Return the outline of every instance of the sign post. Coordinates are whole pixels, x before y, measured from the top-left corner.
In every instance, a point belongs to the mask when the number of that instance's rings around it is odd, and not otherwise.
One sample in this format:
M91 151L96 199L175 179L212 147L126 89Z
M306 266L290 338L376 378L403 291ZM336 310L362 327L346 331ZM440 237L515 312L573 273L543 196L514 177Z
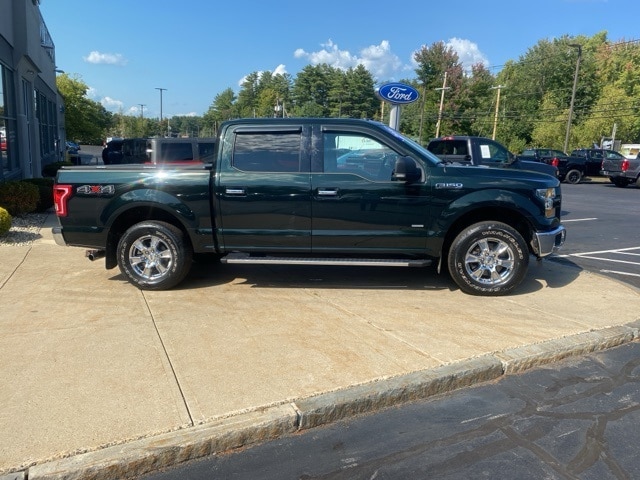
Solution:
M395 130L399 130L400 122L400 109L401 105L415 102L419 97L419 93L416 89L409 85L401 83L388 83L377 88L375 92L377 97L382 100L391 104L389 126Z

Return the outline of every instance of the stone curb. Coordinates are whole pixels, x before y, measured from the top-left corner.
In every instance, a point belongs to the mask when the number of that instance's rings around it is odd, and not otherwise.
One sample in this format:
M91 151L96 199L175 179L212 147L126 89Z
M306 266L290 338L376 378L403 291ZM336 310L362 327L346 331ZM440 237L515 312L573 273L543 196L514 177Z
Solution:
M523 371L573 356L586 354L634 341L640 336L640 320L628 324L579 334L536 344L512 349L428 370L415 372L298 400L292 403L268 407L186 429L142 439L33 466L28 469L28 480L109 480L137 476L209 455L256 444L300 431L331 423L359 414L370 413L403 403L422 399ZM0 476L0 480L24 480L26 471Z

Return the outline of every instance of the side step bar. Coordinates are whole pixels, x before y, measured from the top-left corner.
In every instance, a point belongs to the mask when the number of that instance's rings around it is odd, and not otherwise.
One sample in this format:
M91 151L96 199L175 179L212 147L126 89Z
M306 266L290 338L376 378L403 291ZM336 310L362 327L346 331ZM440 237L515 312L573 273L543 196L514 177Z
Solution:
M300 265L350 266L384 266L407 267L422 267L431 265L432 261L428 259L408 259L392 258L388 259L368 258L343 258L301 257L269 256L253 256L246 254L229 254L221 259L221 263L234 264L277 264Z

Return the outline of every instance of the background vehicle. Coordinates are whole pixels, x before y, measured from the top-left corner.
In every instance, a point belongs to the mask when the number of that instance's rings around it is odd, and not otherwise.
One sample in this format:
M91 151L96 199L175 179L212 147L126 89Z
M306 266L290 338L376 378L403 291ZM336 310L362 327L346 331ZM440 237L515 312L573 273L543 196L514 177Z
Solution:
M584 148L580 149L576 149L571 152L571 156L584 158L585 164L585 176L599 176L602 169L602 163L604 159L623 160L625 157L621 154L613 150L593 148Z
M602 162L601 169L601 174L608 177L617 187L625 187L635 182L640 188L640 157L636 156L636 159L629 159L619 154L617 155L606 155Z
M561 181L573 184L579 183L586 174L587 169L586 164L586 158L578 156L570 156L559 150L544 148L525 149L518 157L518 159L528 161L537 161L552 165L558 168L558 175Z
M81 148L77 143L67 140L66 143L66 148L68 153L71 154L78 154Z
M183 165L193 163L197 164L208 163L212 161L215 144L215 138L170 138L158 137L156 138L130 138L111 140L103 150L102 158L105 165L114 164L155 164L159 163Z
M120 138L115 138L111 139L108 139L102 152L102 160L105 165L116 164L122 163L123 154L122 151L123 147L124 139Z
M558 178L558 168L552 165L518 158L510 152L501 144L488 138L471 136L449 136L431 140L426 148L444 161L470 165L529 170L547 174Z
M107 269L117 265L130 282L142 289L159 290L174 287L188 274L194 253L212 253L227 263L387 266L425 266L438 262L447 269L462 291L478 295L503 295L514 289L524 278L531 253L541 259L563 245L566 232L560 221L561 202L560 181L548 175L527 171L448 165L416 143L383 124L364 120L299 118L295 119L241 119L222 123L214 152L216 161L177 167L174 163L61 168L57 174L54 196L60 225L52 230L57 244L89 247L89 258L104 258ZM340 169L340 165L354 164L356 168Z

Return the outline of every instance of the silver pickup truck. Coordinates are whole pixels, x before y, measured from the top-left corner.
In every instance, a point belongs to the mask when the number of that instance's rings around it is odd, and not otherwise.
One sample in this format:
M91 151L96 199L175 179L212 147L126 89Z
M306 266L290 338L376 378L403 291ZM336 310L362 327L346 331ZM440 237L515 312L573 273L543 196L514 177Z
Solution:
M618 187L625 187L635 182L640 188L640 155L633 158L613 156L608 156L606 154L602 161L600 174L607 177Z

